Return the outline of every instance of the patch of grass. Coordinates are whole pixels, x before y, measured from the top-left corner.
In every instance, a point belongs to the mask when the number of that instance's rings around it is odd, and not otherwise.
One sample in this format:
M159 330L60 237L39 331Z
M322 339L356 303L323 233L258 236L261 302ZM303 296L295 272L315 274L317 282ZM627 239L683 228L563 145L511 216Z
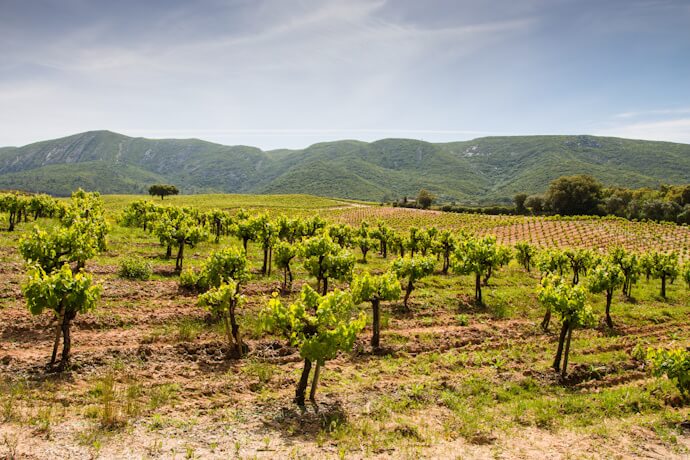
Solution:
M30 418L30 424L35 427L36 432L44 434L48 438L50 438L52 426L55 420L54 408L51 404L47 406L39 407L36 412L34 416Z
M468 326L470 321L469 316L466 314L459 314L455 316L455 320L458 326Z
M154 410L175 401L180 390L179 384L174 383L167 383L154 386L149 391L149 407Z
M242 368L242 372L249 377L257 380L254 390L262 388L269 383L277 371L277 367L273 364L255 359L251 359Z
M177 337L178 341L183 342L193 342L200 334L203 330L204 326L203 322L197 320L189 319L182 319L177 325Z
M16 382L5 382L0 386L1 396L2 394L1 405L2 417L4 422L9 422L17 420L19 416L19 402L21 397L26 393L27 389L25 383L21 381Z

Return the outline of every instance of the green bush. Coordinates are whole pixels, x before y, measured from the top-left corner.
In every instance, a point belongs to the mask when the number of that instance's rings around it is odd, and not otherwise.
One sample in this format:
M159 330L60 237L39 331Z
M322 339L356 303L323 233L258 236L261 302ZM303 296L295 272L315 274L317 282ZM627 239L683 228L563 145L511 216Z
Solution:
M468 326L470 321L468 315L464 314L457 314L455 318L458 325L461 326Z
M657 349L649 349L647 355L648 360L650 361L653 375L659 377L666 375L669 379L673 381L683 397L686 398L690 393L690 352L686 349L675 349L671 350Z
M149 280L152 274L152 267L150 263L140 258L132 257L127 257L122 260L119 268L118 275L122 278L136 280Z
M181 288L193 291L204 292L209 289L209 284L206 276L202 273L196 271L196 270L190 268L188 269L184 269L180 274L179 281L179 285Z

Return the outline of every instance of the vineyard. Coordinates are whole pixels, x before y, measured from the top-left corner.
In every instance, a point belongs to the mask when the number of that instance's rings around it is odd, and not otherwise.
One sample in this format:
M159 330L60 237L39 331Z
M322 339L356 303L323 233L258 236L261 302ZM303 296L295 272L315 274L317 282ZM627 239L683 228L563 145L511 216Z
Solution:
M0 458L451 458L455 457L548 458L683 458L689 453L688 410L690 347L690 227L606 218L569 218L442 213L299 195L181 195L152 200L139 196L100 196L79 191L69 199L0 194Z
M502 244L513 244L521 240L542 247L577 247L590 248L604 251L615 246L621 246L632 251L642 252L652 249L668 252L676 251L683 260L690 259L690 227L671 224L648 222L634 222L618 218L598 218L584 217L566 218L519 216L495 216L476 214L458 214L435 211L421 211L416 209L383 207L368 207L362 208L325 211L324 215L332 218L337 221L357 226L362 221L376 222L380 219L396 229L405 229L410 226L427 227L431 226L457 231L463 230L478 234L494 234Z

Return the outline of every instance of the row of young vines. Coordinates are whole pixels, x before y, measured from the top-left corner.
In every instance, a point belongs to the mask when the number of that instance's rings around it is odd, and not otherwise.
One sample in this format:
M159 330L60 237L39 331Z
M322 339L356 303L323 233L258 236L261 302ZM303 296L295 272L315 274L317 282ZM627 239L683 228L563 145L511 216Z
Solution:
M370 304L372 312L371 346L380 348L380 303L402 300L402 307L409 310L409 301L418 281L434 273L473 276L475 303L484 304L482 289L498 271L514 258L528 272L537 269L541 275L537 297L546 310L541 326L548 330L553 313L560 317L560 332L553 367L565 377L573 330L596 322L586 299L586 291L606 295L605 323L612 329L611 305L614 291L620 288L628 299L641 275L659 281L661 298L666 298L666 285L681 276L690 288L690 262L682 266L677 253L652 252L637 253L616 246L606 253L582 248L543 249L522 241L510 246L499 243L494 235L479 235L432 227L397 230L382 221L372 224L362 220L359 225L329 224L319 216L306 218L270 217L265 214L216 210L203 212L187 207L161 206L142 200L131 203L119 217L120 225L140 228L156 236L169 259L175 250L175 268L180 274L180 285L198 292L198 303L223 324L231 357L242 358L249 350L236 315L245 301L243 288L251 277L247 255L249 243L259 245L263 255L260 275L270 275L274 265L282 274L281 287L259 314L264 331L282 334L304 359L303 371L297 385L295 401L303 406L311 375L310 399L314 400L321 368L341 351L349 350L368 322L360 304ZM70 202L48 202L35 218L56 216L60 224L46 231L37 226L19 240L19 250L29 266L29 277L22 290L33 315L51 309L58 319L50 369L61 370L68 366L71 346L70 324L77 314L95 308L101 289L84 270L87 261L106 248L107 223L99 194L75 191ZM185 248L211 238L219 246L197 270L183 268ZM384 273L355 272L356 252L364 264L374 251L383 259L393 257ZM285 296L293 291L294 267L298 262L315 282L315 286L305 285L296 300L286 303ZM220 244L223 236L237 237L238 245ZM54 367L61 336L64 345L59 365ZM347 283L347 289L329 289L333 281Z

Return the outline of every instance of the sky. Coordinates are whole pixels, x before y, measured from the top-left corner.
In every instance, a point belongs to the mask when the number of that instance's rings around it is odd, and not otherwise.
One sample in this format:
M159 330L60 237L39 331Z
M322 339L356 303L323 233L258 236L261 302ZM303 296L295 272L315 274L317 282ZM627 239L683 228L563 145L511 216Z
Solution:
M209 0L205 1L171 0L0 0L0 146L16 146L90 130L106 129L128 135L156 138L198 138L230 145L243 144L268 149L305 147L317 142L341 139L373 140L390 137L404 137L436 142L471 139L488 135L589 134L690 143L690 0Z

